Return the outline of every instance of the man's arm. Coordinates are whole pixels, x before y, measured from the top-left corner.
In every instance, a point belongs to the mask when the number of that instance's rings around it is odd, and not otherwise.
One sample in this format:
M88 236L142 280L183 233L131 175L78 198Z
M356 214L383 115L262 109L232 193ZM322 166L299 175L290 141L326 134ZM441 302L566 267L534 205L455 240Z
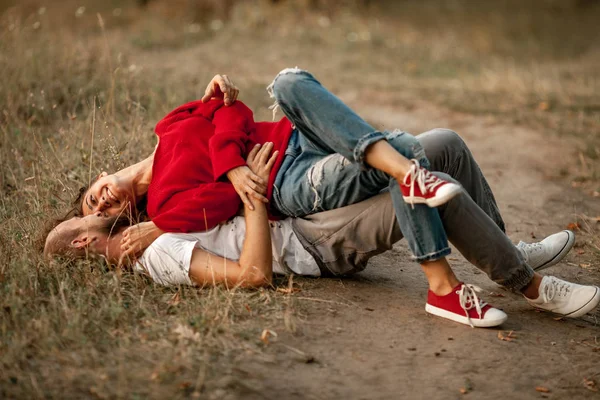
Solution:
M265 204L259 204L254 211L245 206L246 235L239 261L234 261L211 254L201 249L193 249L189 274L192 281L201 286L207 285L222 284L228 286L258 287L270 285L272 281L272 253L270 233L267 213Z
M195 252L192 256L190 271L190 278L199 284L203 285L209 283L224 283L228 285L241 285L247 287L256 287L270 284L272 280L272 255L271 236L266 205L261 202L253 209L246 205L245 210L246 234L239 263L234 263L223 258L211 256L205 252ZM261 147L257 146L251 151L248 157L248 164L251 170L262 178L269 175L278 154L277 150L270 156L273 146L271 142Z

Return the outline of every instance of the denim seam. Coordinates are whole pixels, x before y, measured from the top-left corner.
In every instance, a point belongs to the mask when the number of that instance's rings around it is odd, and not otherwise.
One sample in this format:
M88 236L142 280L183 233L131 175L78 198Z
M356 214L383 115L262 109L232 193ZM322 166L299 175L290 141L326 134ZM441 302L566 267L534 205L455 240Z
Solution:
M286 68L279 72L273 80L267 87L266 90L270 97L274 99L273 105L269 106L269 109L272 110L272 118L274 122L276 117L277 112L280 107L280 105L275 96L274 90L274 86L277 80L280 76L292 73L297 74L304 74L311 75L306 71L301 69L297 67L291 68Z
M431 261L439 259L448 255L452 253L450 247L445 247L445 248L437 251L420 256L412 256L412 259L420 263L426 261Z
M368 166L365 161L365 152L367 148L372 144L377 142L381 140L387 140L385 136L379 131L375 131L366 134L358 140L353 152L354 158L356 162L360 164L362 168L367 168Z
M280 212L285 215L289 216L293 215L292 214L283 203L281 196L279 192L279 188L275 185L273 185L272 199L274 204L272 205Z

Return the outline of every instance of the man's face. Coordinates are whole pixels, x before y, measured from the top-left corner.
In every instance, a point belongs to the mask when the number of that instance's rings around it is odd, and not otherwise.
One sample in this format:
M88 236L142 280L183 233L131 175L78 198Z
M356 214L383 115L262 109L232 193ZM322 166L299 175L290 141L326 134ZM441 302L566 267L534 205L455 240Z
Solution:
M109 240L109 236L118 241L123 226L127 224L127 220L118 219L115 217L106 217L100 211L83 217L75 217L63 222L50 232L46 241L46 247L45 252L47 255L58 254L70 254L77 257L83 256L88 252L104 256L111 261L120 257L120 249L116 246L110 246Z

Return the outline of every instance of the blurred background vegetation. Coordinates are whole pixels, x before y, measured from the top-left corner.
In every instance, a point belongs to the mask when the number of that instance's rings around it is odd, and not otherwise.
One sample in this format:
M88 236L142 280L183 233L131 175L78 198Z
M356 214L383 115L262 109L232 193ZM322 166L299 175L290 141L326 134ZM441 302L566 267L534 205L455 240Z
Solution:
M0 0L0 299L0 397L66 396L127 397L135 396L164 398L175 388L183 395L196 393L203 387L228 385L215 379L217 369L227 370L232 364L215 364L215 354L233 359L236 351L260 348L260 324L293 329L293 316L299 309L288 297L277 293L177 292L150 286L143 278L98 270L98 263L47 265L36 252L37 240L47 218L65 212L78 187L103 170L111 171L145 157L154 148L153 124L176 105L199 97L215 73L228 73L242 90L240 98L256 111L256 119L271 119L265 88L281 68L298 65L315 73L327 86L357 107L365 103L410 107L424 100L458 112L489 115L501 122L522 124L565 139L565 157L549 175L560 175L589 194L599 193L600 165L600 2L591 0L499 0L495 1L441 0L294 0L115 0L91 1ZM131 385L113 385L116 379L126 379ZM197 368L199 361L208 367L200 375Z

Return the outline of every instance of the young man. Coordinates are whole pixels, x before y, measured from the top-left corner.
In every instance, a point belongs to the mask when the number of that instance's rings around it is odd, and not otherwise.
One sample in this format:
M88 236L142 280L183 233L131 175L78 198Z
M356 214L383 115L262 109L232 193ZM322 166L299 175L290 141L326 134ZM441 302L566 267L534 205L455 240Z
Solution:
M583 315L593 309L600 300L600 290L593 286L577 285L548 276L543 277L535 272L555 264L567 254L574 242L574 235L568 231L557 233L539 243L513 245L504 233L504 225L490 188L465 143L453 131L435 130L418 136L434 171L450 171L467 193L451 200L439 208L440 216L450 240L465 257L497 283L515 291L521 291L532 306L572 317ZM390 194L383 194L365 201L339 209L318 213L302 219L289 219L271 223L272 261L267 268L271 272L318 276L349 274L364 269L370 257L389 249L402 238ZM248 247L248 240L256 240L257 235L245 231L244 217L237 217L227 223L205 232L187 234L166 234L157 239L143 254L136 266L147 271L154 280L162 284L208 284L221 282L231 284L244 282L243 275L249 266L226 263L226 259L242 261L243 250ZM66 221L48 236L46 250L47 254L69 251L84 254L86 250L100 253L115 262L120 258L122 228L116 227L110 237L105 232L112 222L95 215L81 219ZM470 301L442 316L461 323L478 325L473 315L481 300L470 297ZM271 283L269 279L255 279L259 274L254 274L245 282L248 287ZM428 312L437 305L428 298ZM253 213L246 207L246 219ZM205 251L216 255L210 260Z

